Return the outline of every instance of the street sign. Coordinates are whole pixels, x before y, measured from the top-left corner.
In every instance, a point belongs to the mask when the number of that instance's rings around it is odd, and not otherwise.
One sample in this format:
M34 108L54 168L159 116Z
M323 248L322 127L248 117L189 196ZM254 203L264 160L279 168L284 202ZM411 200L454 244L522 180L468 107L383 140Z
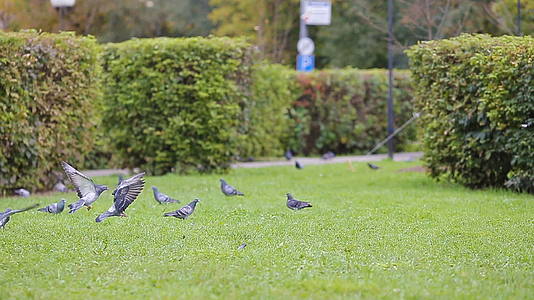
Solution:
M301 17L306 25L330 25L331 21L331 0L303 0L303 13Z
M314 44L313 40L307 37L305 37L298 40L297 49L300 55L312 55L314 51Z
M315 59L314 55L300 55L300 53L297 57L297 71L306 72L310 72L314 70L314 65Z

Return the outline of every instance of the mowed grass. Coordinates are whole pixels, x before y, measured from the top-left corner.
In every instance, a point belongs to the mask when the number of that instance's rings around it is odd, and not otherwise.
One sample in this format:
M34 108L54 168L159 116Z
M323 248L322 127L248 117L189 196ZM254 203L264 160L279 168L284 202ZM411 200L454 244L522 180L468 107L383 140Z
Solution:
M381 162L382 170L372 171L364 164L354 164L354 173L345 165L306 166L301 172L290 167L234 170L223 178L246 194L243 198L222 196L217 175L147 177L146 189L127 211L128 218L110 218L101 223L95 223L95 217L111 205L111 191L106 192L90 212L84 209L74 214L49 215L35 211L15 215L0 234L0 298L78 299L95 298L186 298L190 299L219 298L233 299L240 298L286 299L299 298L327 299L352 298L413 298L532 299L534 292L534 200L532 195L517 194L501 190L472 191L456 185L434 182L421 173L405 173L396 171L419 163ZM65 196L69 203L75 200L75 193L33 197L28 199L10 198L0 199L0 209L23 207L36 202L47 204ZM188 220L162 217L163 213L177 209L197 196L203 200ZM286 206L286 192L292 192L297 199L312 202L314 207L303 211L290 211ZM181 204L159 205L153 200L151 185L180 200ZM115 186L116 177L97 178L95 182ZM243 243L248 244L244 250L236 250Z

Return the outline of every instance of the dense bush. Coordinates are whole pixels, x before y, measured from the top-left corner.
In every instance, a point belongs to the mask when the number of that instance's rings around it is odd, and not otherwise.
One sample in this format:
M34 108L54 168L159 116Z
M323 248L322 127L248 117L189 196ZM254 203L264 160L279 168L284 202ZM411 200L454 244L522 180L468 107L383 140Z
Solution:
M495 38L485 35L463 35L453 39L420 43L408 51L417 99L417 105L423 114L422 121L424 129L425 160L433 177L446 177L471 187L506 186L519 190L534 192L534 126L521 127L534 121L534 37L513 37L507 36Z
M288 147L306 154L318 154L330 151L337 153L361 153L370 150L373 146L386 137L387 119L386 109L387 83L387 71L380 70L339 69L341 70L326 70L309 73L296 73L296 78L298 90L291 112L291 117L294 123ZM412 96L409 73L405 71L395 71L394 99L395 123L398 127L411 117L413 112L411 101ZM396 137L397 150L403 150L406 144L415 141L415 127L411 126Z
M159 38L155 39L136 39L121 43L106 45L103 58L105 89L105 102L103 126L111 138L112 147L125 167L140 167L154 174L161 174L175 169L180 172L195 170L205 172L227 168L231 159L235 154L236 130L246 95L243 82L250 74L249 45L243 41L226 38L195 38L181 39Z
M58 179L53 173L58 169L60 160L70 160L74 165L83 163L85 153L91 150L93 142L95 121L92 103L99 101L99 86L100 68L97 62L98 48L94 39L89 37L77 37L68 33L54 34L30 32L12 33L0 33L0 193L5 193L15 188L22 187L32 190L48 188L54 185Z

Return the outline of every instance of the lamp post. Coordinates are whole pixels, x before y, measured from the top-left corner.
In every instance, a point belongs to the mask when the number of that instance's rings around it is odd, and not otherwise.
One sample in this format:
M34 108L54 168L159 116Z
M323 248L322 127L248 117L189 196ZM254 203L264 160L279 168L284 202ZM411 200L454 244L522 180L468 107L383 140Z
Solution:
M520 36L522 35L521 28L521 1L519 0L517 0L517 31L517 35Z
M393 38L393 0L388 0L387 6L388 10L388 15L387 19L388 27L388 45L387 49L388 55L388 83L387 106L387 129L388 135L393 134L394 130L394 121L393 98ZM394 150L394 142L392 138L388 142L388 157L393 160Z
M58 11L59 17L59 31L63 31L65 29L64 18L66 13L68 9L74 6L75 2L75 0L50 0L51 3L54 8Z

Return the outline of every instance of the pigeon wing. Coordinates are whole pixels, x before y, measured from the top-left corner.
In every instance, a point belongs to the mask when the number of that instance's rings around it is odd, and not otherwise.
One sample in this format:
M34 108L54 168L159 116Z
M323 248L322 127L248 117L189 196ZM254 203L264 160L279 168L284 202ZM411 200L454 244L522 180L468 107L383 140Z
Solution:
M124 212L129 205L135 200L142 191L144 187L144 179L140 176L137 175L131 178L137 177L135 181L125 180L121 184L114 193L114 204L116 211L120 213Z
M186 217L192 214L193 210L194 209L190 206L188 205L183 207L177 211L177 215L182 217Z
M94 183L91 179L80 172L65 162L61 162L62 166L65 172L75 187L79 198L83 198L90 193L96 193L96 188Z
M35 205L18 210L12 210L7 214L11 215L17 213L23 212L29 210L30 210L39 206L39 204L33 204Z

